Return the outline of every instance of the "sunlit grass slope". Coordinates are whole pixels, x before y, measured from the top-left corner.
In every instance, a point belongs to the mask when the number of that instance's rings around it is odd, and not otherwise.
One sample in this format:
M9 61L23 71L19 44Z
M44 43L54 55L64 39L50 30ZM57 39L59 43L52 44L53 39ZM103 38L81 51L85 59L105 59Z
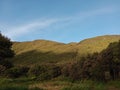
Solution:
M107 47L110 43L115 42L120 40L120 35L106 35L104 36L100 36L92 38L86 39L78 43L77 47L80 54L84 54L89 53L99 52L106 48L107 48Z
M62 64L66 63L70 61L76 60L76 57L78 60L78 56L81 56L85 54L90 53L99 52L104 49L110 44L108 43L114 42L120 40L120 35L107 35L103 36L100 36L92 38L86 39L78 43L72 43L66 44L52 41L44 40L38 40L26 42L15 42L13 45L12 49L15 51L16 55L13 59L14 63L17 65L25 65L42 64L48 64L53 63Z

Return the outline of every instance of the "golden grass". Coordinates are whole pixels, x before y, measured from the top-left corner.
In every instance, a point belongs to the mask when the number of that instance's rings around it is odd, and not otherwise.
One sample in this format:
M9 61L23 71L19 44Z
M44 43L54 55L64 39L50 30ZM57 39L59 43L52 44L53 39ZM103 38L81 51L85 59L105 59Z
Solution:
M106 48L109 44L109 43L118 41L119 39L120 41L120 35L107 35L105 36L101 36L93 38L90 38L82 41L78 43L71 43L67 44L61 43L45 40L38 40L27 42L15 42L12 47L16 54L15 58L13 58L13 60L15 63L16 64L30 65L33 64L50 63L56 63L63 64L67 62L75 60L77 56L78 57L88 53L99 52Z

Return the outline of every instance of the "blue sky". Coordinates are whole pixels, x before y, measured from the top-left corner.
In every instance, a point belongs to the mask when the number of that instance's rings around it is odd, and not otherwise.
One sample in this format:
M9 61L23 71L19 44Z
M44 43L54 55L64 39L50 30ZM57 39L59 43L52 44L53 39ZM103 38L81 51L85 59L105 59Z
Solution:
M72 42L78 42L84 39L97 36L112 34L120 34L120 0L0 0L0 31L9 38L14 41L29 41L39 39L43 39L61 42L67 43Z

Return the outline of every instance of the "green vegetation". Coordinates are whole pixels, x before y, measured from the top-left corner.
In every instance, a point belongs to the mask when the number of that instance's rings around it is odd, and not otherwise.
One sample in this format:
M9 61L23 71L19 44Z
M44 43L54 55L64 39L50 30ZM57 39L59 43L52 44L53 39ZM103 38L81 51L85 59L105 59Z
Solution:
M54 42L49 41L41 40L30 42L22 42L24 43L16 42L14 43L12 48L13 50L11 50L12 42L6 37L4 37L1 33L0 36L1 39L0 42L1 43L0 48L0 90L119 90L120 88L120 39L119 41L120 37L119 35L113 36L103 36L85 40L79 43L72 43L66 44ZM11 59L8 58L14 56L13 49L15 52L15 57Z
M0 78L0 90L44 90L42 88L34 87L30 87L28 86L35 83L32 78L19 78L15 79L7 78Z
M20 87L16 86L2 86L1 85L0 90L28 90L28 88L23 86L18 86Z
M74 80L90 79L94 80L101 81L105 82L111 80L119 79L120 77L119 72L120 74L120 41L118 42L110 43L108 47L101 52L99 53L89 54L85 56L80 58L80 60L75 62L76 63L70 63L63 67L62 70L62 74L67 77L69 77Z
M79 60L79 56L80 57L88 53L100 52L107 47L110 43L115 42L120 40L120 35L106 35L108 36L103 36L87 39L82 41L78 43L71 43L67 44L50 41L44 40L37 40L29 42L14 42L13 45L12 49L15 51L16 55L13 59L15 65L20 65L18 64L25 65L42 64L48 64L52 63L59 64L65 64L69 62L74 61L75 59Z
M12 50L11 51L12 43L8 38L4 36L0 33L0 61L6 59L4 58L8 58L13 57L14 54Z
M27 78L23 78L11 79L7 79L1 78L0 81L1 79L0 84L0 90L120 90L120 81L118 80L107 82L109 83L98 82L90 80L78 81L74 82L63 80L58 80L58 78L52 80L44 81L45 82L36 81L30 78L29 79Z
M15 55L14 54L13 50L11 50L12 46L12 42L11 42L9 38L8 40L8 38L4 36L0 33L0 76L4 75L2 76L4 76L5 71L10 68L13 67L13 63L10 61L5 59L7 58L11 58Z

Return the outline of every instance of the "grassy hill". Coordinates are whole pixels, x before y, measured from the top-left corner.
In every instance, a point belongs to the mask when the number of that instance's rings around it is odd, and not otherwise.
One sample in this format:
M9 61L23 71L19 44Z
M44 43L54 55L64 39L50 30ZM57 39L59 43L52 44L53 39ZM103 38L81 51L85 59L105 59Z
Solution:
M25 65L42 64L48 64L52 63L63 64L80 58L77 57L84 55L88 53L99 52L104 49L110 44L108 43L114 42L120 40L120 35L106 35L104 36L100 36L92 38L86 39L78 43L72 43L66 44L52 41L44 40L38 40L26 42L14 42L12 49L15 51L16 55L13 59L14 63L17 65Z

